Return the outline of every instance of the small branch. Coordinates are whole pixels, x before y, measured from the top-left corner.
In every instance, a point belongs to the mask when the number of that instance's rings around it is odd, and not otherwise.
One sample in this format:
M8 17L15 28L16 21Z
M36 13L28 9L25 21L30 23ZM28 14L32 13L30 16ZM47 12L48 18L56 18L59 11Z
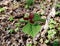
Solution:
M41 33L41 37L44 37L46 32L47 32L49 21L50 23L50 18L53 17L55 17L55 10L56 0L55 1L51 10L47 17L46 22L44 27L44 31Z

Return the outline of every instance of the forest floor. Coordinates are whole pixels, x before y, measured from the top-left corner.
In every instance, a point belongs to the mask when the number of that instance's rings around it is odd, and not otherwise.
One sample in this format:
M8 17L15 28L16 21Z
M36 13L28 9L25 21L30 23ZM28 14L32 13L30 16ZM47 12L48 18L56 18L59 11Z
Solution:
M39 15L40 13L44 13L44 10L40 9L41 7L47 7L43 5L43 3L42 3L42 6L40 7L40 3L39 0L36 0L35 3L32 6L30 6L30 8L27 9L25 5L26 3L25 3L25 0L16 0L15 2L14 0L3 0L3 1L2 0L0 1L0 9L2 9L3 8L3 11L0 10L0 46L25 46L26 44L27 39L31 38L32 39L31 35L30 37L28 37L28 34L26 34L22 31L22 29L25 26L26 23L23 22L23 23L20 22L20 19L24 17L25 14L27 13L28 15L29 13L34 13L37 12ZM47 37L48 34L46 33L46 36L44 38L40 37L36 40L37 42L36 46L53 46L53 42L54 42L54 40L58 39L58 44L59 44L59 46L60 46L60 14L57 14L54 18L51 17L51 20L54 21L53 23L55 23L56 22L56 24L55 25L50 25L50 27L49 28L52 28L53 31L53 29L56 30L56 34L53 37L54 37L49 40L49 42L47 44L45 42L46 39L49 39ZM42 18L45 18L46 19L47 15L42 15ZM56 8L56 11L59 11L60 12L60 8ZM43 26L45 23L42 23ZM46 11L48 15L48 11ZM4 9L4 8L6 8ZM12 32L12 31L14 31ZM48 5L48 4L47 4ZM48 30L49 30L49 29Z

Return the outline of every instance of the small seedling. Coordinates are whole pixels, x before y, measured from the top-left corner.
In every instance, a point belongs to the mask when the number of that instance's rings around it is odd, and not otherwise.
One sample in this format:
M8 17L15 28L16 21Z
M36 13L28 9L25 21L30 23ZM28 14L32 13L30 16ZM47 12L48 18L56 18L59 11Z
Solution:
M18 21L20 22L24 22L26 21L22 18Z
M58 41L54 41L53 44L53 46L59 46L59 42Z
M15 26L18 27L20 26L20 23L16 23Z
M29 6L33 5L34 1L35 0L26 0L26 3L25 8L29 8Z
M57 2L56 7L60 8L60 3L58 3Z
M50 19L50 24L57 24L55 23L57 22L52 19Z
M15 30L16 33L19 29L18 26Z
M14 20L13 16L10 16L9 19L9 21L13 21Z
M50 29L54 29L56 24L56 23L57 22L52 19L50 19L49 26Z
M48 43L50 41L46 39L45 42L46 43Z
M50 39L54 37L53 36L56 34L56 30L54 29L50 30L48 30L48 36L46 36Z
M22 30L25 34L29 34L30 36L35 37L37 34L41 29L41 25L39 25L37 21L41 21L40 20L42 21L41 17L36 13L35 14L31 13L30 13L28 18L27 16L28 19L25 18L27 17L24 17L24 22L26 20L28 23L24 26Z
M4 11L6 9L4 8L0 8L0 12Z
M10 28L9 33L13 33L14 31L15 30L11 29Z
M34 2L34 0L26 0L26 4L28 5L32 5Z
M33 46L31 45L33 44L29 43L25 46Z

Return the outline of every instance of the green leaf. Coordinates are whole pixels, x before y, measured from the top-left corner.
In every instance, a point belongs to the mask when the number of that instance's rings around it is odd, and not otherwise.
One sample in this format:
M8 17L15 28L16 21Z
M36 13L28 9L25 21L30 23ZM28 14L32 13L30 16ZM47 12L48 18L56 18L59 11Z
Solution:
M28 9L30 7L27 5L25 5L25 8Z
M26 4L29 6L33 4L34 2L34 0L26 0Z
M6 9L4 8L0 8L0 12L4 11Z
M48 32L49 35L56 34L56 30L54 29L50 30Z
M32 37L35 37L39 31L40 31L41 27L40 25L32 25L32 30L30 34Z
M55 23L57 22L52 19L50 19L50 24L57 24Z
M33 46L31 45L33 44L29 43L25 46Z
M55 21L52 19L50 19L49 26L50 30L51 29L55 28L56 23L57 25L56 21Z
M55 27L54 24L50 24L49 27L51 29L53 29Z
M53 36L56 34L56 30L54 29L50 30L48 30L48 36L46 36L50 39L54 37Z
M16 23L15 26L18 27L20 26L20 23Z
M13 16L10 16L9 19L9 21L13 21L14 20Z
M23 22L28 22L22 18L18 21Z
M31 32L31 28L29 27L31 27L30 23L29 23L25 25L22 30L24 33L29 34Z
M45 22L47 20L45 19L40 18L40 19L41 22Z
M51 35L46 36L49 38L47 39L51 39Z
M13 33L14 31L15 30L11 29L10 28L9 33Z
M56 4L56 7L60 8L60 4Z
M56 15L60 14L60 11L58 11L55 13Z
M58 30L60 30L60 26L59 25Z
M17 32L19 30L18 26L15 30Z
M53 44L53 46L59 46L59 45L58 41L54 41Z
M35 12L33 20L35 21L39 21L40 20L40 16L36 13Z
M27 25L23 27L22 31L27 34L33 37L35 37L40 30L41 28L41 26L37 24L38 25L34 25L30 23L27 24Z
M35 12L33 20L36 22L37 21L45 22L46 19L42 19L37 12L36 14Z
M48 43L50 41L46 39L45 42L46 43Z
M49 36L50 35L53 33L50 29L48 32Z

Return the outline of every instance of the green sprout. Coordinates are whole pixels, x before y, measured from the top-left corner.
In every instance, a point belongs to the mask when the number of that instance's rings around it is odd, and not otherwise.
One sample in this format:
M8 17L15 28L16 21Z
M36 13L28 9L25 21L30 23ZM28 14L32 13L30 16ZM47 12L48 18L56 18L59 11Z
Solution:
M18 26L15 30L16 33L19 29Z
M53 46L59 46L59 42L55 40L53 43Z
M38 22L38 21L42 22L45 22L45 19L41 19L41 17L36 13L30 13L28 17L23 17L25 18L20 19L20 22L24 21L22 22L27 21L27 23L22 29L22 30L24 33L29 35L33 37L34 38L37 34L37 33L41 31L41 26ZM43 20L44 21L42 21L42 20Z
M10 16L9 19L9 21L13 21L14 20L13 16Z
M54 29L56 24L56 23L57 22L52 19L50 19L49 26L50 29Z
M46 39L45 42L46 43L48 43L50 41Z
M20 26L20 23L16 23L15 26L18 27Z
M11 29L10 28L9 33L13 33L14 31L15 30Z
M56 34L56 30L54 29L50 30L48 30L48 36L46 36L50 39L54 37L53 36Z
M29 6L33 5L34 1L35 0L26 0L26 3L25 8L29 8Z
M26 46L33 46L31 45L33 44L30 43L26 44Z
M4 8L0 8L0 12L4 11L6 9Z

